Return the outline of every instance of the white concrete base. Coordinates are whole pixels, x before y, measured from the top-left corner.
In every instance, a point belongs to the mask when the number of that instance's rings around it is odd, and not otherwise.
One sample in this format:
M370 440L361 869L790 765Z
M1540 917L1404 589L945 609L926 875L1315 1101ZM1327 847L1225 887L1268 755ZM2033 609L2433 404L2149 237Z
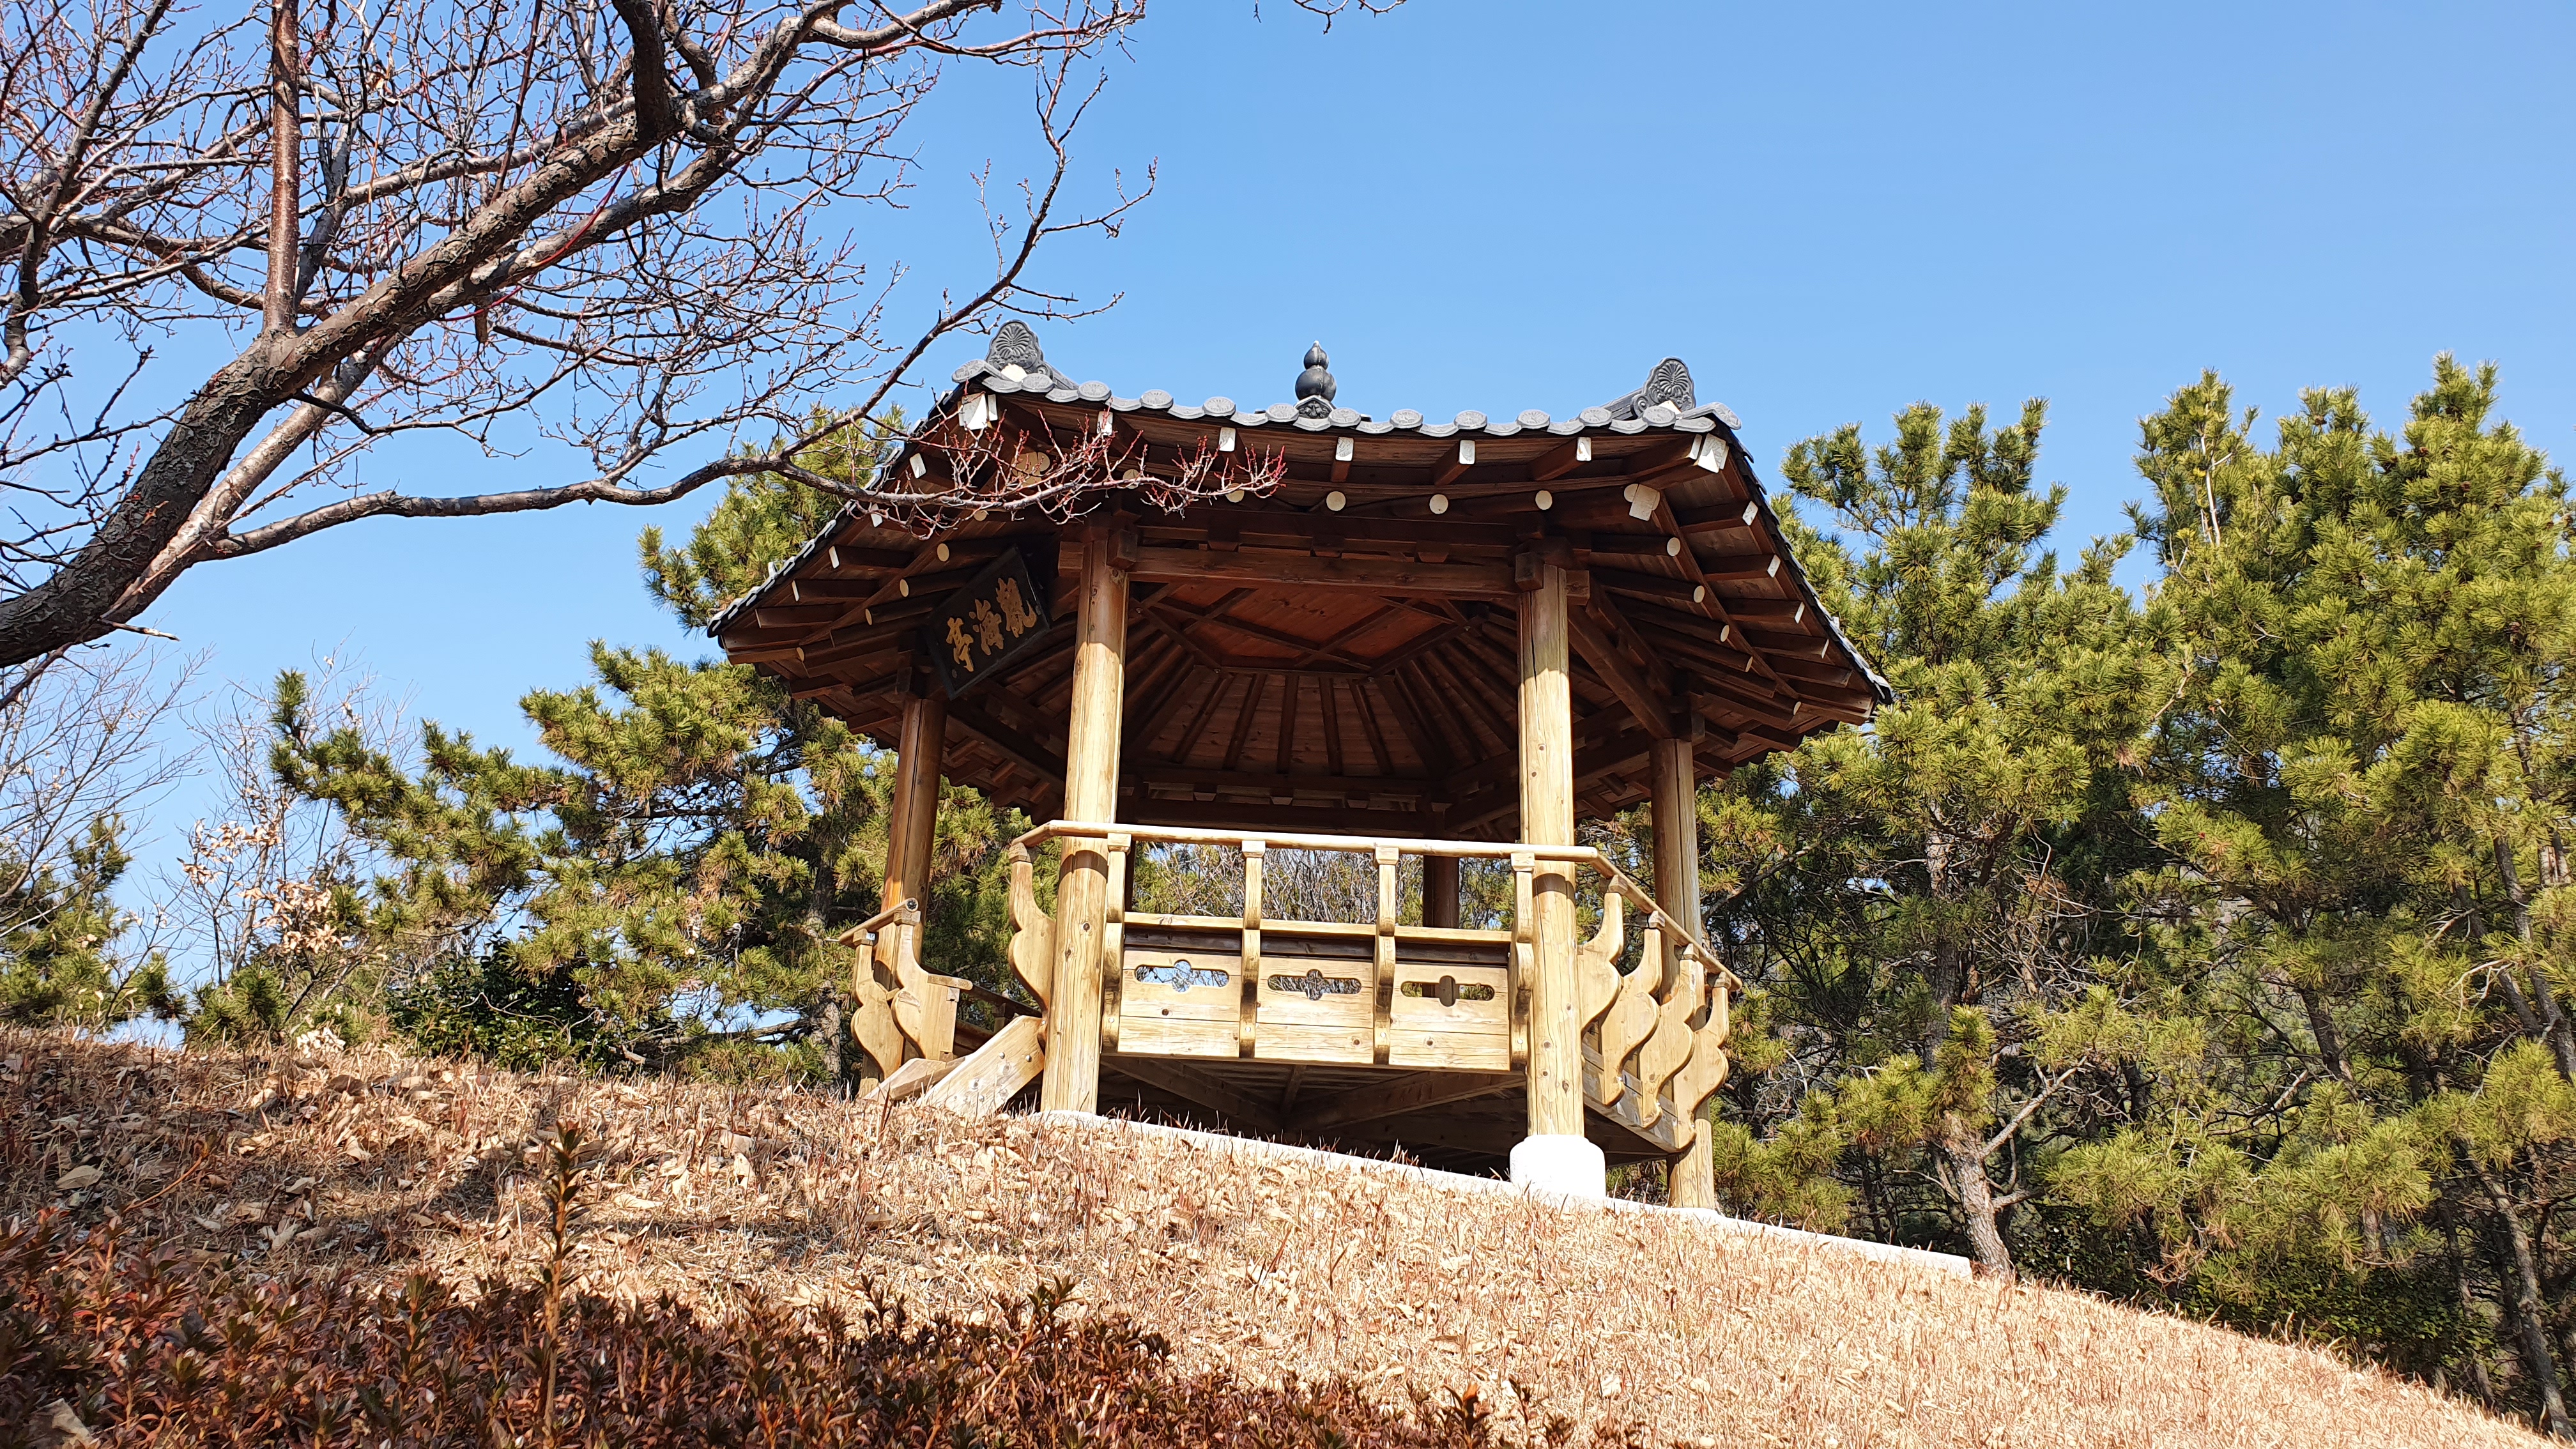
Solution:
M1606 1200L1606 1159L1603 1150L1583 1136L1564 1134L1530 1136L1514 1146L1509 1159L1510 1181L1517 1186L1581 1199Z

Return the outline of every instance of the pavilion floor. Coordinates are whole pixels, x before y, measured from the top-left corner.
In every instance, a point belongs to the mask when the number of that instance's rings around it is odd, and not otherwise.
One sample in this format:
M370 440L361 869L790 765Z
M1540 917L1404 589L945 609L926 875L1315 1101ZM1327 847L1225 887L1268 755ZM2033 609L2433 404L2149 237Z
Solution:
M1387 1067L1190 1059L1109 1052L1103 1057L1098 1109L1103 1113L1374 1157L1396 1156L1442 1170L1499 1174L1505 1172L1512 1147L1529 1134L1523 1074L1446 1072ZM1668 1150L1597 1110L1586 1114L1587 1135L1613 1164L1664 1159ZM1426 1105L1388 1112L1398 1099L1426 1101Z

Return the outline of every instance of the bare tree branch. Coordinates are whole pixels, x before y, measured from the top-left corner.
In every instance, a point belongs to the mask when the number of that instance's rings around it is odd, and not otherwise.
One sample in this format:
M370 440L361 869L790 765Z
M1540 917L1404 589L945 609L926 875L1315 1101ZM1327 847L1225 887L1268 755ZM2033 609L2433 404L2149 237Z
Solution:
M889 399L936 342L998 311L1067 317L1082 307L1029 286L1028 266L1045 241L1079 230L1111 233L1151 186L1068 216L1069 139L1098 87L1097 55L1142 16L1138 0L1023 0L1023 14L978 31L1000 0L929 0L904 10L859 0L615 0L606 8L539 0L403 0L177 19L170 0L9 0L0 7L0 124L16 143L1 167L0 490L21 501L0 533L0 666L22 664L127 626L191 566L262 551L358 517L459 517L600 501L652 505L760 466L792 467L820 399L847 396L824 430L883 422ZM948 65L1025 68L1049 165L998 242L992 279L900 343L881 330L886 287L844 233L860 207L894 201L908 183L904 132ZM385 437L442 430L496 455L539 441L589 459L565 484L434 497L365 484L359 469ZM221 328L221 362L192 378L140 371L149 339ZM72 366L73 342L132 356L89 392ZM746 430L789 442L750 458L732 446ZM659 472L683 448L717 460Z

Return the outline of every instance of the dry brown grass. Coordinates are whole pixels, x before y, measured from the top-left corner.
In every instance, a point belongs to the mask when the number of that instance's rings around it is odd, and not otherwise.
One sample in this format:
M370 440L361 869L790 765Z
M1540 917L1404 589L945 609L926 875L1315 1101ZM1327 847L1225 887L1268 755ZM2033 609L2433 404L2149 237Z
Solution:
M1090 1310L1122 1310L1172 1338L1178 1364L1262 1379L1346 1375L1393 1401L1472 1385L1510 1421L1528 1413L1635 1425L1651 1443L1861 1445L2539 1445L2540 1439L2458 1402L2324 1355L2039 1287L2005 1287L1658 1216L1563 1210L1503 1195L1459 1192L1379 1171L1238 1156L1117 1128L957 1121L762 1092L531 1078L368 1057L310 1059L168 1054L22 1035L0 1038L0 1214L62 1206L86 1221L110 1212L204 1254L450 1275L530 1271L541 1253L531 1147L559 1120L577 1123L601 1143L584 1286L613 1294L670 1291L707 1308L852 1297L871 1279L925 1309L969 1314L1063 1274ZM73 1196L64 1175L92 1166L100 1176Z

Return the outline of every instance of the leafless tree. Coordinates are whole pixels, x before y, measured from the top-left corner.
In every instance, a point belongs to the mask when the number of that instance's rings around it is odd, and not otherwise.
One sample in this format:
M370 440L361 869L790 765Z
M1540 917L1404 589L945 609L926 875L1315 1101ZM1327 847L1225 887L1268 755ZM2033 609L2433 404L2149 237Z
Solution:
M187 750L172 750L167 727L191 699L202 660L174 658L154 652L81 649L46 659L43 668L15 671L0 707L0 899L19 898L40 872L60 867L99 820L130 816L188 773L193 763Z
M220 784L215 811L190 825L184 853L162 883L155 921L181 975L192 985L221 986L246 963L284 958L323 960L340 976L365 956L370 943L354 938L334 899L336 890L359 885L380 862L350 834L338 810L299 794L281 779L273 765L276 699L267 691L233 684L190 722L195 756ZM373 677L341 656L321 657L306 675L305 713L327 729L350 729L367 748L406 760L404 710L381 694Z
M656 504L733 475L796 469L798 452L833 429L881 423L887 395L938 338L1003 311L1065 316L1075 305L1024 280L1031 255L1050 236L1115 228L1152 181L1079 215L1061 208L1070 136L1098 88L1097 61L1142 16L1141 0L1028 0L1016 19L990 20L1003 0L924 0L906 13L883 0L376 0L271 0L237 15L183 12L170 0L0 0L0 116L11 154L0 166L0 484L13 505L0 538L0 667L123 629L194 564L250 555L358 518L490 515L587 501ZM847 230L861 205L893 202L905 185L906 126L948 67L1023 67L1032 81L1034 127L1051 160L1008 219L990 208L995 269L979 291L946 295L921 336L899 343L881 325L890 276L870 274ZM384 439L445 432L496 453L541 438L582 460L559 485L443 497L373 486L363 464ZM735 435L778 437L772 447L734 451ZM218 360L186 372L159 352Z

